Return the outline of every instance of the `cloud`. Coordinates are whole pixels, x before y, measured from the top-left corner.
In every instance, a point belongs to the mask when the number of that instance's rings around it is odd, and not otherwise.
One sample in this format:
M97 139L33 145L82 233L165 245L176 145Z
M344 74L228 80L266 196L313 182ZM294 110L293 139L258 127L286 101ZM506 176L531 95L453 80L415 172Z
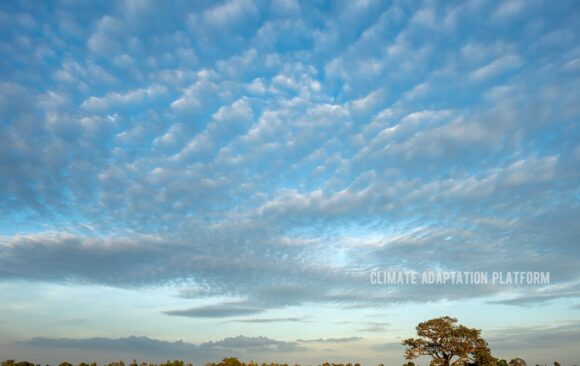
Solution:
M69 348L93 350L122 351L150 354L155 353L186 355L190 356L199 351L199 347L193 344L180 341L176 342L172 342L162 341L145 337L129 336L131 337L113 339L109 338L96 338L76 339L64 338L60 339L52 338L35 338L21 342L27 345L45 347Z
M386 343L378 344L370 346L370 349L380 352L398 351L402 351L404 350L404 346L402 346L400 342L388 342L390 343Z
M307 339L301 339L297 340L297 342L306 343L343 343L354 342L364 339L361 337L345 337L343 338L329 338Z
M577 321L562 321L547 325L513 327L509 327L495 330L491 332L486 332L486 338L492 348L527 349L537 349L546 350L551 349L555 344L561 347L574 346L579 345L580 325Z
M185 125L181 123L177 123L168 128L167 132L157 138L153 142L153 144L162 147L170 147L174 146L180 142L183 138L184 131L185 129Z
M500 58L495 60L488 64L474 71L470 76L471 79L476 81L485 80L495 76L509 69L521 67L522 63L521 58L516 55L505 55Z
M282 318L264 318L244 319L240 319L232 320L232 322L245 323L268 323L289 322L308 322L310 321L306 319L308 318L300 317L286 317Z
M52 348L114 352L121 352L129 354L137 354L149 356L154 355L159 358L179 357L192 358L199 360L213 361L223 358L230 352L241 353L245 354L257 351L278 353L297 352L308 350L294 342L287 342L264 337L249 337L241 336L228 337L218 341L213 341L197 344L181 341L169 342L141 336L131 336L123 338L106 338L102 337L96 338L36 338L18 342L23 345L47 348Z
M257 337L235 336L237 337L232 337L224 338L223 340L214 342L209 342L202 344L202 346L212 348L217 347L221 348L253 350L273 351L282 352L289 352L304 351L308 348L297 345L297 342L290 342L280 341L261 336Z
M0 280L50 282L139 289L171 286L180 298L197 305L154 306L153 310L161 319L266 324L302 322L293 307L322 305L362 311L394 304L470 299L516 305L551 304L576 297L578 277L578 136L579 95L577 11L574 2L522 6L522 2L438 4L375 2L316 4L305 8L292 1L267 3L245 0L214 3L186 2L160 8L146 2L59 4L31 7L15 4L0 11L6 38L0 46L2 77L0 84ZM377 269L412 270L550 270L554 283L542 288L492 287L376 287L369 284L368 272ZM388 323L362 322L351 327L370 334L390 329ZM492 19L484 28L474 19Z
M526 307L532 306L545 305L551 301L558 299L571 298L576 298L580 297L580 285L577 283L569 283L565 285L555 285L542 290L543 291L526 291L526 293L507 299L492 301L490 303L506 305L512 305Z
M166 92L166 87L159 85L153 85L148 87L129 91L125 93L118 93L116 92L110 93L102 97L98 97L92 96L81 103L81 108L95 112L108 110L115 107L121 107L143 102L147 100L151 101Z
M166 311L165 314L175 316L195 317L206 318L231 317L243 315L253 315L262 312L262 309L247 307L236 304L223 304L221 305L213 305L194 308L183 310L176 310Z
M526 8L526 4L522 1L518 0L512 0L506 1L501 3L493 13L493 17L497 19L508 18L513 17L517 15L522 12Z
M253 17L258 13L258 9L251 0L231 0L204 11L203 18L205 22L215 28L230 27L242 21L247 17Z
M383 333L387 331L387 330L391 325L390 323L382 322L365 322L361 325L364 327L359 329L360 332Z
M107 36L101 33L95 33L91 35L88 41L88 48L93 52L100 55L104 56L120 52L121 48L120 44Z

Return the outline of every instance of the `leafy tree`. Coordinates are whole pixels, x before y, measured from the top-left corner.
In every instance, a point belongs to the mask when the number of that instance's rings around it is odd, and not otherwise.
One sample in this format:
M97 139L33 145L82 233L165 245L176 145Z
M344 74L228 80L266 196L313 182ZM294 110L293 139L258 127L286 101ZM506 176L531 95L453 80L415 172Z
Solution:
M517 358L510 360L508 365L511 366L527 366L527 365L526 361L520 358Z
M561 366L559 362L555 361L554 364L554 366Z
M495 357L493 357L487 343L482 339L478 340L479 346L473 354L473 362L469 363L470 366L496 366L497 360Z
M500 359L502 360L497 360L496 362L496 366L508 366L508 362L504 359Z
M65 361L65 362L60 363L60 365L58 366L74 366L70 363Z
M471 362L473 364L490 366L495 365L495 358L492 357L487 342L480 337L480 330L466 327L462 325L457 325L457 319L446 316L433 319L420 323L416 328L417 334L419 338L410 338L403 341L401 344L407 347L405 351L405 358L411 360L423 355L432 357L431 366L464 366Z
M228 357L226 358L225 358L217 365L222 366L243 366L243 365L239 360L238 358L232 357ZM176 366L184 366L182 365L173 365Z

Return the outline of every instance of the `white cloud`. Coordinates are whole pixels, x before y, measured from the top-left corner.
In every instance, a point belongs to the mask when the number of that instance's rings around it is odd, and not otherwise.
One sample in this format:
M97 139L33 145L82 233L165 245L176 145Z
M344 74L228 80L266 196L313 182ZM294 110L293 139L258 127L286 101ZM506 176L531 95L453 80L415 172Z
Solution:
M96 32L91 35L89 39L87 44L89 49L96 54L103 56L108 56L119 53L121 50L121 45L117 41L106 35L102 33Z
M229 29L236 26L241 23L257 16L259 11L252 0L229 0L221 4L215 6L204 11L202 15L203 23L214 29ZM190 21L194 21L195 17L190 19Z
M505 71L510 69L519 68L523 63L522 59L518 55L509 54L499 58L484 66L474 71L470 76L471 80L478 81L485 80L498 75Z
M247 101L241 98L230 105L220 107L219 110L212 115L212 119L207 125L205 130L193 138L181 152L174 157L178 160L198 157L207 157L207 154L212 154L222 143L229 141L234 137L245 132L248 127L252 122L253 117L253 113Z
M202 105L202 100L209 99L219 93L220 89L217 79L217 74L214 70L202 69L195 74L196 81L188 87L183 90L181 96L173 101L170 106L177 111L187 111L198 110Z
M562 67L562 69L568 72L575 72L579 70L580 70L580 58L576 58L572 60L565 63Z
M410 22L418 24L424 27L431 28L436 27L436 17L433 8L422 8L414 14L410 21Z
M183 123L176 123L169 128L166 133L158 137L153 141L153 145L163 147L168 147L175 146L183 137L184 129L185 127Z
M353 111L359 113L368 113L373 109L378 107L384 102L386 98L385 91L381 88L373 91L364 97L352 101L351 103Z
M261 94L265 93L267 89L264 83L264 79L262 78L255 78L251 83L246 86L247 90L253 93L257 94Z
M140 103L146 100L153 100L163 94L167 91L166 87L159 85L152 85L146 88L144 88L131 90L125 93L112 92L102 97L98 97L92 96L85 100L81 104L81 108L93 112L106 111L114 107L124 106L133 104Z
M499 2L500 4L495 11L492 16L495 19L501 19L510 18L515 16L519 14L525 10L527 3L521 0L507 0Z
M271 11L279 16L286 17L298 14L300 11L300 3L296 0L274 0L271 5Z

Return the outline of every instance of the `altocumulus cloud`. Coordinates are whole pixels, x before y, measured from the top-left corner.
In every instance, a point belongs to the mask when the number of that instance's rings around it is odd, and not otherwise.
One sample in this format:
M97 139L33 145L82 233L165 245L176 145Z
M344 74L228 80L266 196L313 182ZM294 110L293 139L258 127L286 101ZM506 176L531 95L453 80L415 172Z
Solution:
M170 7L126 1L93 4L43 3L31 7L18 1L0 5L1 43L0 118L0 278L4 281L22 280L75 283L130 288L176 285L179 299L213 299L213 304L157 310L164 315L260 322L245 317L304 304L324 304L349 309L403 303L485 297L509 306L579 297L579 193L580 171L578 11L575 1L535 2L519 7L517 2L408 3L404 1L315 4L234 0L219 3L179 2ZM378 268L392 270L501 271L550 270L553 284L536 292L518 289L512 299L504 298L510 287L370 287L367 272ZM88 344L103 342L168 345L144 338L116 340L87 340ZM284 350L298 346L257 340L251 347ZM210 347L182 343L174 346L186 352ZM385 324L360 324L369 332L384 330ZM264 324L277 318L263 316Z

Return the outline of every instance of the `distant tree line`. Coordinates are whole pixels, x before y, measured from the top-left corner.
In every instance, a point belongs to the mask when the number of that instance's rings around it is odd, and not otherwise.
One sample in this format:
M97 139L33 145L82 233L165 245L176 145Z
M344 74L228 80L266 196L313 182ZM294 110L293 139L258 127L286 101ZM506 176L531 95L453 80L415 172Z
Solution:
M214 362L205 364L205 366L290 366L288 363L259 363L252 361L245 363L234 357L228 357L217 363ZM180 360L168 361L159 364L142 362L138 364L134 359L133 362L127 365L122 361L107 363L101 366L193 366L193 363L186 363ZM520 358L515 358L508 362L505 359L497 360L493 366L527 366L526 361ZM1 363L1 366L42 366L42 365L24 361L17 362L13 360L6 360ZM72 364L68 362L62 362L57 366L99 366L96 362L87 363L83 362ZM333 363L325 362L317 366L361 366L360 363ZM410 361L403 364L402 366L420 366L411 361ZM554 366L561 366L559 362L553 362ZM376 366L385 366L382 362ZM291 366L302 366L297 363ZM548 366L538 364L534 366ZM47 364L44 366L51 366Z
M252 361L245 363L234 357L228 357L219 362L206 363L205 366L291 366L286 363L259 363ZM168 361L160 364L143 362L138 363L134 360L130 365L126 365L124 361L112 362L107 364L103 364L102 366L193 366L193 363L186 363L180 360ZM6 360L1 363L1 366L43 366L43 365L33 363L25 361L21 361L17 362L13 360ZM95 362L88 363L84 362L73 364L66 362L62 362L57 366L100 366ZM331 363L326 362L317 366L361 366L360 363ZM295 364L292 366L300 366L302 365ZM44 366L51 366L48 363ZM384 366L382 363L377 366Z

